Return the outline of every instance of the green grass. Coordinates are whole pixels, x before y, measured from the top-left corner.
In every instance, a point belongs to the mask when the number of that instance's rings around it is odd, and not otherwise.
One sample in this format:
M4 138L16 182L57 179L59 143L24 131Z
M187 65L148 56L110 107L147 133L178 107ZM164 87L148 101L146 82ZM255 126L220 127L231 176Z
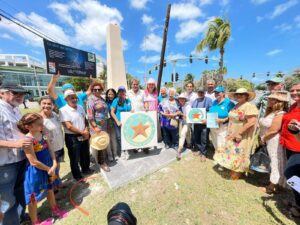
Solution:
M138 224L145 225L179 225L188 224L195 225L199 224L220 225L238 225L236 224L245 225L300 224L300 221L295 221L285 216L287 212L282 200L293 200L292 192L285 190L274 196L268 196L259 189L268 181L268 177L260 174L251 174L247 177L237 181L232 181L228 180L228 171L218 172L213 169L213 162L209 160L202 164L199 159L190 154L185 157L179 162L174 162L159 171L117 189L111 190L100 173L93 175L94 179L88 180L89 185L80 185L74 190L73 199L84 209L90 214L87 216L71 205L69 199L69 190L74 184L71 177L68 158L66 154L66 162L61 165L61 176L67 185L67 189L62 189L57 196L61 198L58 203L62 208L68 210L70 214L68 217L62 220L56 220L54 224L73 225L106 225L106 214L112 206L120 201L127 202L131 207L133 212L138 220ZM39 210L41 218L46 218L50 216L49 208L45 201L40 204ZM22 110L23 112L36 111L38 110Z

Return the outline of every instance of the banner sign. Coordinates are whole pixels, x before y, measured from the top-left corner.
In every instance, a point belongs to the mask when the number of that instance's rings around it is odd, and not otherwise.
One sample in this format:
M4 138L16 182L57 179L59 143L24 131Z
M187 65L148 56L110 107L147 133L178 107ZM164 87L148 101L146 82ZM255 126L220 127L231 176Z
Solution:
M96 78L96 58L95 54L84 51L67 46L52 42L48 40L44 39L44 44L46 56L47 66L47 72L50 74L55 74L59 71L61 75L71 76L75 76L88 77L91 75Z
M140 112L136 113L126 112L121 112L121 124L122 122L121 131L121 146L122 150L136 149L141 148L152 147L157 146L157 111L149 111L147 112Z
M206 120L206 108L191 108L187 110L187 123L197 123L199 124L203 123L204 120Z
M207 128L219 128L219 124L217 122L218 117L218 113L207 113Z

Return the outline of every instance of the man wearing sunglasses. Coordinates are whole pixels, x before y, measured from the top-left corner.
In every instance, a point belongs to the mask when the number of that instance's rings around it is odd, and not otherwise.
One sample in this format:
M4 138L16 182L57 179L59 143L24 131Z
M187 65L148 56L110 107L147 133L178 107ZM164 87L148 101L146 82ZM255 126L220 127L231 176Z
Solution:
M264 117L267 106L268 100L268 96L274 91L280 91L284 89L283 78L279 77L275 77L271 79L266 81L267 89L267 90L260 98L259 97L255 103L258 109L260 110L259 117Z
M26 163L25 156L23 150L31 146L32 145L32 141L21 134L17 127L17 124L21 118L21 113L18 106L23 103L24 96L29 92L17 83L12 81L4 81L0 88L0 163L0 192L1 200L5 201L9 203L9 209L4 214L3 224L18 224L24 219L26 206L24 196L24 174Z
M47 89L49 96L53 98L55 101L55 103L59 109L66 105L67 103L63 95L57 95L55 88L56 84L60 77L60 73L58 70L58 73L53 75L48 85L48 89ZM90 85L87 91L85 92L79 93L77 94L78 100L78 104L84 108L85 110L85 106L84 102L88 99L87 98L91 93L91 89L92 79L90 76ZM72 90L75 91L75 89L73 85L69 83L67 83L63 85L62 88L63 93L68 90Z

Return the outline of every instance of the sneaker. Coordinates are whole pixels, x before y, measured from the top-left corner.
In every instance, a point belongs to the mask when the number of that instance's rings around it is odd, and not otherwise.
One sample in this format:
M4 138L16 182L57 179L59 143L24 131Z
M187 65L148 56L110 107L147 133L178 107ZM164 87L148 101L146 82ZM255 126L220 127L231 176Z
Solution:
M51 208L52 214L52 215L57 217L61 219L62 218L66 218L68 216L68 212L64 210L60 210L56 205L52 210Z
M106 163L103 164L102 165L101 163L100 168L106 172L110 172L110 169Z
M85 171L83 171L81 172L85 175L90 175L94 173L95 173L95 171L91 169L89 169Z
M170 147L170 146L166 144L165 147L165 149L169 149Z
M218 168L217 166L218 171L224 171L224 168L223 167L219 165Z

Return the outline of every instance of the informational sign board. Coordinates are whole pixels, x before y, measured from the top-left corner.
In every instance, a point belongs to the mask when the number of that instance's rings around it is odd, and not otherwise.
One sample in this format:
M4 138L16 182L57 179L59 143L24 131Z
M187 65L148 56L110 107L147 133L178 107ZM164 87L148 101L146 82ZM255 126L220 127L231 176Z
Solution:
M61 75L71 76L90 77L88 76L96 77L96 58L95 54L77 49L67 46L52 42L48 40L44 39L44 44L46 56L47 66L47 72L50 74L55 74L59 71Z
M121 112L121 124L122 122L121 131L121 146L122 150L136 149L141 148L152 147L157 146L157 112L153 111L146 112L139 112L135 113L127 112Z
M205 119L206 121L206 109L204 108L191 108L187 110L187 123L195 123L202 124Z
M218 117L218 113L207 113L207 128L219 128L219 124L217 122Z

